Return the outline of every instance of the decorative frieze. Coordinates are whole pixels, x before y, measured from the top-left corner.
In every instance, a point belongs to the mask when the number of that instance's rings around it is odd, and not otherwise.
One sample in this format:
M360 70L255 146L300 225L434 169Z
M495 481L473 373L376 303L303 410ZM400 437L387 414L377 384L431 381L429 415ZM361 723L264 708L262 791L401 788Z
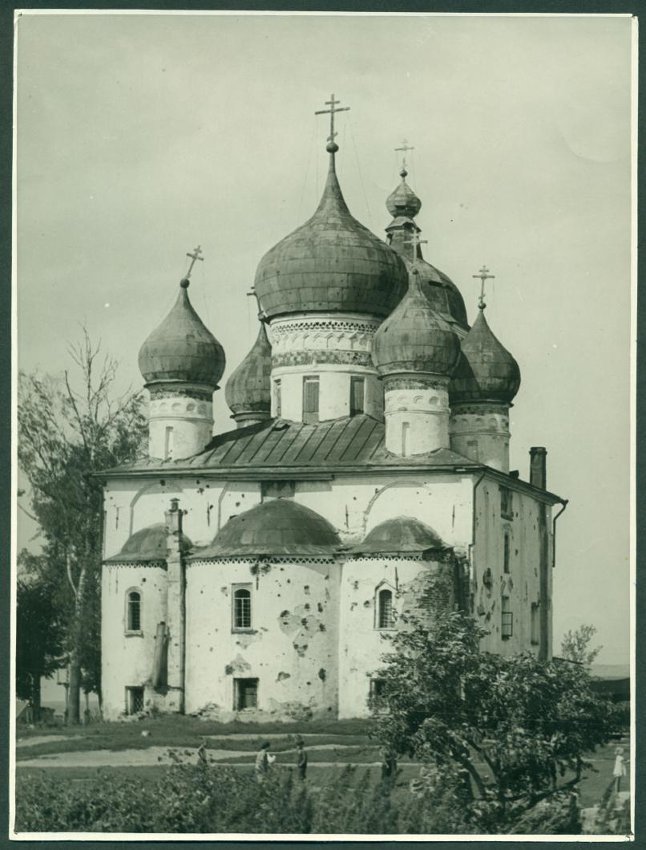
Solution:
M361 351L326 350L291 350L283 353L272 354L272 367L277 368L289 366L334 364L332 365L357 365L372 368L373 364L369 352Z

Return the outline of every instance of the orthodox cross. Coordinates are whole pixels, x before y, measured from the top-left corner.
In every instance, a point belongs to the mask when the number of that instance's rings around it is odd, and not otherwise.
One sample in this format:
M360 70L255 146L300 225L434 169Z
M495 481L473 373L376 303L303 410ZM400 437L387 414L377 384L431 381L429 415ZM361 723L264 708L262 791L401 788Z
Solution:
M479 309L483 310L486 306L484 299L485 282L489 279L494 279L495 275L490 274L488 268L484 264L477 274L472 275L473 278L479 278L481 281L481 290L479 298Z
M202 252L201 246L198 245L194 250L193 248L193 253L187 253L186 256L192 259L188 270L185 276L185 280L189 278L192 271L194 265L196 261L204 261L204 258L200 256Z
M428 240L424 240L420 239L418 231L414 231L410 239L404 241L405 244L410 244L412 247L413 256L412 257L414 263L417 258L417 250L419 245L428 243Z
M328 142L334 142L334 139L337 134L335 131L334 117L337 112L344 111L349 111L351 107L341 107L335 108L340 101L336 100L333 93L330 101L326 101L325 103L330 106L330 109L317 111L316 110L315 115L324 114L330 114L330 134L328 138Z
M402 169L405 170L406 168L406 152L416 149L412 146L409 146L407 139L404 139L402 144L403 145L394 149L396 152L401 151L403 152L402 161Z

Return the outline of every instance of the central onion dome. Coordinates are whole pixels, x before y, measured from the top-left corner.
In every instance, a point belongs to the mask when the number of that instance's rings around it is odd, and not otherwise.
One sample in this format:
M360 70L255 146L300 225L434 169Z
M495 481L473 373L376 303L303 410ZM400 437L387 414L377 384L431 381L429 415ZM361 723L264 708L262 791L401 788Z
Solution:
M460 343L450 324L435 310L422 292L416 268L413 268L409 290L393 313L381 324L374 337L372 355L374 363L381 375L403 372L422 372L445 376L451 376L460 356Z
M312 510L288 499L278 499L264 502L249 510L230 519L222 528L208 547L195 553L193 558L200 559L238 555L260 556L265 555L331 555L340 548L341 542L336 530L325 518Z
M481 306L475 323L462 342L462 353L449 387L450 403L499 402L510 404L518 391L521 380L520 370L518 364L511 354L507 351L491 331L484 315L484 306Z
M226 402L235 417L246 418L269 418L271 403L270 385L271 365L271 345L267 336L265 325L261 323L257 338L252 348L240 364L229 377L225 387L225 396Z
M339 147L331 141L326 148L331 156L327 181L317 210L308 221L272 248L261 260L256 273L254 286L261 308L268 318L294 313L315 312L333 313L338 312L361 313L379 317L386 317L400 301L407 287L407 271L398 254L350 215L337 179L334 156Z
M421 247L418 243L413 253L411 249L411 237L421 230L413 219L420 211L422 202L406 182L408 173L404 166L400 172L402 180L400 184L387 199L386 206L393 219L386 229L390 246L403 257L410 274L413 266L413 258L419 274L421 289L435 310L446 318L449 322L458 326L459 331L467 331L469 328L464 300L458 288L447 275L423 259Z
M170 382L200 384L216 389L224 371L226 361L223 348L203 323L191 304L187 292L189 280L185 278L180 283L180 293L173 307L161 324L150 334L140 349L138 360L140 371L147 385L160 382L166 383Z

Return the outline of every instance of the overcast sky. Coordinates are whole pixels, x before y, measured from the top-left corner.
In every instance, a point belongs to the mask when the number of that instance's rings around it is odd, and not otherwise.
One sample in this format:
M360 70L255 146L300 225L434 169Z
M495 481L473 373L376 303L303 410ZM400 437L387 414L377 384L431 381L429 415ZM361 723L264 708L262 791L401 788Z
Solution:
M419 217L426 258L457 282L473 320L479 283L471 277L485 262L496 276L487 299L489 325L521 365L522 385L511 413L511 464L527 478L529 446L544 445L548 448L548 487L571 501L559 524L554 599L556 648L564 630L593 622L604 649L599 661L618 664L628 659L629 520L630 172L630 21L628 17L380 16L146 14L23 14L18 25L18 336L20 368L58 372L68 364L66 345L78 338L82 322L120 360L123 384L141 385L136 359L140 344L173 304L189 250L200 243L206 260L195 268L189 297L227 352L226 378L251 346L257 330L248 291L261 255L313 213L325 177L327 118L313 116L333 92L350 111L338 116L338 174L353 215L382 237L389 220L384 201L399 181L400 155L393 150L406 138L415 149L409 154L409 182L424 203ZM232 425L221 391L216 397L216 428L222 432Z

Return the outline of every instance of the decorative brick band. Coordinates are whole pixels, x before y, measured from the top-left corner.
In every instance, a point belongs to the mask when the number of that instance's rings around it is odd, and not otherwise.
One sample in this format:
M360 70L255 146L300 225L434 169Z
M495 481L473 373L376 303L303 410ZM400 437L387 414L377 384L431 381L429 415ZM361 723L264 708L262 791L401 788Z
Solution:
M370 352L362 351L322 350L301 350L272 354L272 368L288 366L329 364L340 365L356 365L374 368Z
M151 399L174 398L189 398L194 400L212 402L213 391L204 390L204 391L194 388L179 389L161 386L151 386L149 388Z
M384 382L385 390L389 391L404 390L424 390L429 389L442 390L446 390L448 383L448 379L445 380L431 377L425 378L394 376L392 377L385 377Z
M478 415L482 416L491 414L500 415L508 415L509 405L503 402L484 402L479 404L451 404L451 413L454 415Z

